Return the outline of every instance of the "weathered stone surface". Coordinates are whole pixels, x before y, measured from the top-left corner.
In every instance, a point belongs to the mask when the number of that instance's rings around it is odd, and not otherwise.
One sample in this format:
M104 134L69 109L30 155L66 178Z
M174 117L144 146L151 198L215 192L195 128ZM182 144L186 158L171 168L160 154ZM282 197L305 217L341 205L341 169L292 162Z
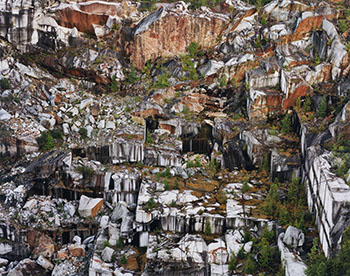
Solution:
M98 212L102 207L103 203L103 199L101 198L90 198L86 196L82 195L79 202L79 206L78 211L81 217L95 217Z
M30 276L39 275L43 275L45 274L45 270L34 261L29 259L25 259L21 261L14 267L16 268L11 269L7 275L10 276L19 276L26 275Z
M308 195L308 204L310 210L315 210L317 218L316 223L319 231L320 241L322 245L322 248L326 256L331 256L336 248L343 231L350 222L346 214L348 211L350 189L343 179L338 177L330 171L331 165L331 158L329 153L320 154L318 147L311 146L307 152L307 163L309 168L307 181Z
M77 257L81 257L85 256L85 251L84 246L80 245L71 245L70 247L69 245L68 251L69 249L69 254L72 256Z
M199 16L195 13L187 11L187 5L183 2L179 2L168 7L162 7L145 18L138 23L133 30L133 38L128 49L132 63L138 68L142 68L148 59L154 59L160 56L163 57L177 55L184 53L191 42L197 42L201 48L208 48L214 45L216 36L223 32L229 21L224 16L207 11L205 16Z
M29 230L27 236L29 245L30 245L33 250L31 255L35 258L36 258L40 256L47 258L51 258L55 251L55 244L53 240L48 236L40 232L33 230Z
M304 241L304 233L299 229L295 227L291 226L289 226L286 231L283 238L283 243L294 248L303 246Z
M286 276L291 276L295 275L306 276L305 271L307 267L301 260L298 256L289 251L288 247L283 243L284 235L284 233L281 233L278 238L278 246L281 253L281 258L282 264L285 269Z

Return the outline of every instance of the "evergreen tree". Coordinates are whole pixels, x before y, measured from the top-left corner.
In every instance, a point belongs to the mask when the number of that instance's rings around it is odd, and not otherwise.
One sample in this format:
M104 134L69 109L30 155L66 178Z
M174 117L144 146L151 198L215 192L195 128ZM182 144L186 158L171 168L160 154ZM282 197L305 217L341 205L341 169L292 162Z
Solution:
M292 123L291 116L287 113L284 117L281 122L281 129L282 133L286 134L290 133L292 129L291 127Z
M234 253L232 252L230 257L228 267L230 271L232 271L236 269L236 265L237 259Z
M321 102L319 106L318 112L318 116L322 118L325 118L327 114L327 101L325 96L323 96Z
M303 104L303 111L306 112L311 112L311 98L308 94L305 98L305 100Z
M255 263L253 259L252 254L250 254L249 253L248 258L245 265L244 271L245 272L243 273L250 274L254 273L256 269L255 267Z

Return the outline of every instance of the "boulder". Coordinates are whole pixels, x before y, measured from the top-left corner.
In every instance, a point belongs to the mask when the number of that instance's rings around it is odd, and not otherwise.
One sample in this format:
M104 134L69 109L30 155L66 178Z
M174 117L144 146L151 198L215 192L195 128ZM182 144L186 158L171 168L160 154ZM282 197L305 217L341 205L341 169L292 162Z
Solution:
M283 238L283 242L287 245L292 247L293 248L300 247L304 244L305 236L304 238L304 233L299 229L295 227L291 226L289 226L286 231Z
M32 276L45 275L45 270L33 260L27 258L21 261L12 269L11 269L7 275L10 276L21 276L25 275L28 276Z
M103 261L107 262L111 262L112 260L112 256L114 252L115 251L111 248L107 246L103 251L102 250L101 256L103 260Z
M70 245L68 249L71 256L77 257L81 257L85 256L85 250L84 246L80 245Z
M0 259L0 267L4 266L8 266L7 265L9 262L7 259L1 258Z
M80 215L81 216L86 218L87 217L95 217L99 210L102 208L103 204L103 199L101 198L90 198L86 196L82 195L79 202L79 206L78 211Z
M36 262L42 267L46 270L51 271L53 270L54 266L49 260L41 256L39 256Z
M38 258L36 257L42 256L46 258L51 258L54 252L55 252L55 248L56 244L54 242L50 237L45 234L35 230L29 230L27 234L28 242L32 250L32 254L33 258Z

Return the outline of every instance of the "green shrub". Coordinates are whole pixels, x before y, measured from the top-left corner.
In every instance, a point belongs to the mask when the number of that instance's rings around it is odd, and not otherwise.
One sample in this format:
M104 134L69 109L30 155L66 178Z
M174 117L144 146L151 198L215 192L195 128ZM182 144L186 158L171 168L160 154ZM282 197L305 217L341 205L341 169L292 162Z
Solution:
M165 190L169 190L170 189L169 180L168 179L164 179L163 181L164 187Z
M339 28L341 32L341 33L345 33L348 29L348 25L346 21L344 20L339 20Z
M4 79L0 79L0 87L2 90L6 90L11 88L11 86L10 81L6 78L2 78Z
M153 86L154 88L159 89L166 88L170 86L169 82L168 77L166 74L162 74L160 75L159 75L156 81Z
M227 85L228 81L226 74L224 74L218 81L219 83L219 87L225 87Z
M121 258L121 264L127 264L128 260L126 256L125 255L124 253Z
M54 139L50 133L51 132L46 131L42 133L40 137L37 138L37 142L40 150L45 151L49 150L53 148L54 148L55 144Z
M123 246L123 242L121 238L119 237L117 242L117 246L120 250Z
M83 179L90 180L91 180L94 175L95 175L95 171L91 168L87 166L83 165L85 166L81 166L76 169L77 172L83 175Z
M150 132L151 131L147 131L146 136L146 144L149 145L153 144L154 142L154 140Z
M174 184L174 189L178 190L179 188L179 183L177 178L176 177Z
M266 14L263 14L261 17L260 24L262 25L266 25L267 23L267 18Z
M261 43L261 39L259 35L256 37L255 46L255 48L261 48L262 44Z
M321 59L315 50L315 59L314 57L315 61L314 59L315 65L317 65L321 64Z
M151 211L156 208L158 207L158 205L152 197L146 202L146 203L144 207L144 210L147 211Z
M183 112L185 115L189 114L189 107L186 105L185 104L183 108Z
M82 139L86 139L87 137L87 135L88 133L86 128L80 128L79 131L79 133Z
M168 178L172 177L171 170L170 172L170 168L168 165L165 170L160 174L162 178L163 177Z
M189 46L186 49L186 50L190 57L194 58L199 52L199 47L198 43L194 42L191 42Z
M133 84L138 80L138 78L136 74L135 68L136 67L132 66L130 71L127 75L127 79L128 83Z

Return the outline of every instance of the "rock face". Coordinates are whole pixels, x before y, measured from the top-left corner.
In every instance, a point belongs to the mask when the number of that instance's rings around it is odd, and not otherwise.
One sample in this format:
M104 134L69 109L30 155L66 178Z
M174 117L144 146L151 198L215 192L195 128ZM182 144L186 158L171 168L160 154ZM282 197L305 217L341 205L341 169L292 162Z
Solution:
M318 227L323 250L326 256L330 256L336 252L341 236L346 227L350 224L350 222L346 214L349 208L349 195L350 191L349 187L342 178L337 177L330 169L331 167L331 159L330 154L317 155L317 147L310 147L307 153L308 158L309 170L307 177L308 191L308 201L309 209L315 211L317 215L316 223Z
M178 3L160 8L143 19L138 23L132 31L133 38L127 50L130 55L130 59L137 68L143 68L147 60L159 57L167 57L181 54L186 52L186 48L190 45L191 42L196 42L201 48L205 49L214 46L218 35L222 33L228 23L228 18L222 15L213 13L207 10L201 15L188 11L187 6L183 1Z
M296 215L307 208L316 218L316 226L323 251L327 257L333 256L340 247L344 230L349 226L349 176L350 102L346 103L350 89L348 41L349 31L342 33L341 20L348 20L336 4L324 2L310 4L306 1L274 0L259 9L240 0L217 1L216 6L193 9L185 3L156 3L155 8L147 3L77 0L67 1L7 0L0 3L0 275L87 275L91 276L172 275L227 275L267 274L265 253L278 254L274 234L279 234L277 243L287 276L305 276L305 265L302 261L315 234L308 214ZM280 263L275 262L268 273L278 274ZM300 224L305 231L292 227L291 223ZM255 270L249 272L249 262L254 262ZM304 198L304 187L307 192L307 207ZM279 224L288 229L283 234Z

